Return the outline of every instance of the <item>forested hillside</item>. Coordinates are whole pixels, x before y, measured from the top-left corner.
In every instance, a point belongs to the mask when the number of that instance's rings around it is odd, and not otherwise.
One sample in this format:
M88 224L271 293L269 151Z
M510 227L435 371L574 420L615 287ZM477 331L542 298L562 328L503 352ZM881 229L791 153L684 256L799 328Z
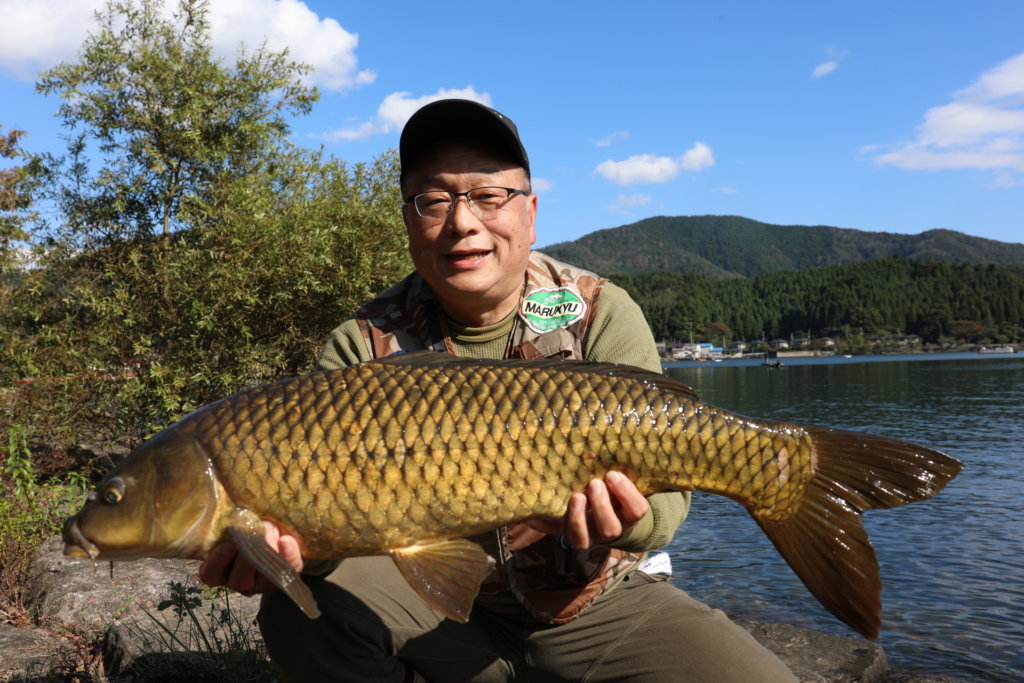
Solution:
M556 258L603 273L616 272L634 273L657 272L693 273L715 277L750 277L789 270L855 263L892 256L958 262L989 263L1024 266L1024 244L1004 243L941 229L910 235L816 226L772 225L736 216L651 217L630 225L594 232L574 241L545 246L542 250Z
M642 307L657 339L687 339L692 330L699 338L756 340L805 335L866 336L879 333L917 334L927 342L938 343L945 338L970 343L1010 342L1024 324L1024 267L978 264L892 257L848 265L794 270L751 278L722 279L690 274L661 273L641 275L623 274L612 279L628 290Z

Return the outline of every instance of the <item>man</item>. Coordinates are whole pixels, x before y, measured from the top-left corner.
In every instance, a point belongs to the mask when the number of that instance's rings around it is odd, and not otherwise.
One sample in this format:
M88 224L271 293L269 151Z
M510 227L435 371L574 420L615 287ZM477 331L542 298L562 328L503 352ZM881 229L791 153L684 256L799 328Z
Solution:
M400 681L615 680L794 680L781 662L730 621L671 586L662 570L643 564L646 552L667 544L687 513L689 494L665 493L644 497L626 477L612 472L571 497L564 519L533 519L475 538L495 561L467 624L454 623L424 604L386 557L356 558L320 566L304 566L296 541L267 523L267 541L305 576L324 614L319 620L307 620L283 594L265 594L259 619L271 657L290 680ZM342 367L404 351L429 349L478 358L575 358L622 363L661 371L653 339L640 310L624 291L599 277L532 251L538 202L530 187L529 161L513 122L492 109L467 100L444 100L424 106L408 121L401 138L403 213L416 272L369 303L332 333L318 363L322 369ZM270 591L270 585L224 545L212 552L200 574L208 584L227 584L246 593Z

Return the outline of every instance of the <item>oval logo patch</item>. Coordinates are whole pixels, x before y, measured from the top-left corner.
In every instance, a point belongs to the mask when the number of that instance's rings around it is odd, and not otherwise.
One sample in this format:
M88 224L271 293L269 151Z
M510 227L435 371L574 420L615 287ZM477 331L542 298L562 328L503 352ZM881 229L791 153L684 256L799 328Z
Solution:
M586 311L586 305L581 296L568 286L554 289L538 289L531 292L523 299L520 308L520 316L533 331L542 333L571 325L581 319Z

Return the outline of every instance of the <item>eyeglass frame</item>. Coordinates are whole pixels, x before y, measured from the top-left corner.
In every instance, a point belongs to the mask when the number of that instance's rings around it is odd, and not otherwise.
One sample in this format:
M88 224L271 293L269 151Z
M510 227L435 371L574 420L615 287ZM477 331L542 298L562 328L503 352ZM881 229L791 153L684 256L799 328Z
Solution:
M518 195L527 196L531 195L533 191L499 186L481 186L462 192L456 192L444 190L431 190L415 194L405 199L405 205L412 205L418 217L427 219L444 220L453 213L460 197L465 197L467 206L473 214L480 220L494 220L497 216L497 212L504 208L507 203L514 197ZM472 210L473 202L469 196L472 193L483 189L499 189L508 192L505 202L496 209L495 216L486 219L479 216ZM436 217L422 214L416 202L417 197L434 193L445 193L451 197L451 202L445 215L441 217Z

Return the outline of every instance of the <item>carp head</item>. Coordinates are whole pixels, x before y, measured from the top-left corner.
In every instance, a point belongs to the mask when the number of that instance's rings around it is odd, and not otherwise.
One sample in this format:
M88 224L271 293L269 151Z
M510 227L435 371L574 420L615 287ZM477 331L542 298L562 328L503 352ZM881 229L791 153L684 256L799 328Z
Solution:
M202 557L209 548L214 519L217 515L220 489L210 461L197 441L190 436L166 430L135 450L89 493L84 508L65 522L63 529L64 555L99 560L127 560L145 557Z

